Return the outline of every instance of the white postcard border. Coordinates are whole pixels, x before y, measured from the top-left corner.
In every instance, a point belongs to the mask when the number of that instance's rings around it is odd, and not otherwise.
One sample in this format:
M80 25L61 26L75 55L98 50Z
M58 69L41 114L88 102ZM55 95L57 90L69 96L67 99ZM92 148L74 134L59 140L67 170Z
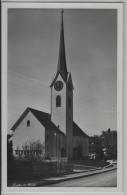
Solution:
M2 2L2 194L14 194L19 192L25 194L29 194L45 193L70 193L68 194L75 193L87 193L89 192L94 194L97 192L103 193L106 192L110 193L111 192L124 192L123 179L123 159L123 145L123 134L124 136L123 127L123 73L124 75L123 66L123 3L87 3L83 2L77 3L79 2L74 3L68 2L61 3L55 2L50 3L44 2L39 3L31 2L33 3L23 2ZM117 129L119 129L118 134L119 139L118 142L118 170L117 175L118 181L117 179L118 184L117 188L93 188L95 187L89 188L84 187L80 188L75 187L75 188L70 187L66 188L60 187L61 188L49 187L51 188L45 187L31 187L33 188L25 187L7 187L7 159L6 155L7 147L7 141L6 137L7 133L7 10L10 8L32 8L37 9L44 8L53 9L60 8L85 9L117 9L118 13L117 34L118 32L117 47L117 54L118 52L117 59Z

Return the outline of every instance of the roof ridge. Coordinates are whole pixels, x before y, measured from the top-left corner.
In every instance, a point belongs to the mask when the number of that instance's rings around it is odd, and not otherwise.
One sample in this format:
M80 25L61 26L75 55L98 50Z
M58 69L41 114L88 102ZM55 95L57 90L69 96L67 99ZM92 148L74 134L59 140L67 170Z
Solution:
M15 123L11 129L11 130L15 130L17 127L25 117L28 113L29 111L32 112L33 115L37 118L40 123L49 129L53 130L51 129L53 129L58 132L64 134L62 135L66 135L60 130L62 129L60 129L55 125L51 119L51 114L49 113L44 112L30 107L27 107L25 110ZM90 137L73 121L73 134L74 136L81 135L86 137Z
M41 111L42 110L33 109L35 108L28 107L29 110L31 110L39 112L46 114L51 115L50 113Z
M73 123L76 127L77 126L77 127L85 136L89 137L79 126L79 125L76 125L78 124L73 121Z

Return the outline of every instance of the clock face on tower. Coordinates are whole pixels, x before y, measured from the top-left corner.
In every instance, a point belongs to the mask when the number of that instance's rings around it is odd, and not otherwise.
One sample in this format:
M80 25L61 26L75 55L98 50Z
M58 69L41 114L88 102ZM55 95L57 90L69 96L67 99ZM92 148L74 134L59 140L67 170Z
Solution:
M61 81L56 81L54 87L57 91L58 91L62 90L63 86L63 82Z

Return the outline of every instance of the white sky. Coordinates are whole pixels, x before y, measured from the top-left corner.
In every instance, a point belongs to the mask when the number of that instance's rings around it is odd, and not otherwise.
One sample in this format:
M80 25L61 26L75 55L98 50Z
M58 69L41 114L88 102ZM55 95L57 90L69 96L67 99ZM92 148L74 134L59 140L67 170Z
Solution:
M106 130L109 128L116 130L117 81L117 58L116 47L117 43L116 10L72 10L64 10L64 25L65 41L67 65L68 71L71 71L74 85L74 121L89 135L101 133L102 130ZM60 10L55 10L15 9L10 9L8 16L8 128L9 130L22 113L28 106L46 112L50 112L50 84L57 67L58 59L60 28Z

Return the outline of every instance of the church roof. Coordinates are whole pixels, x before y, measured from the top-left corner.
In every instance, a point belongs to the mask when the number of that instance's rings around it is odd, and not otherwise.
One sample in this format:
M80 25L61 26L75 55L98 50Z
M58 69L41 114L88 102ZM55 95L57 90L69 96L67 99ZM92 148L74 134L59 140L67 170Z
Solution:
M51 115L48 113L33 109L34 108L30 108L28 107L19 118L16 122L11 129L11 130L15 130L17 127L22 121L28 113L30 110L33 114L38 120L46 129L58 131L56 132L61 133L64 135L66 135L61 131L60 130L51 120Z
M90 137L83 131L82 131L80 127L74 122L73 123L73 136L77 136L86 137Z
M31 108L28 107L23 113L12 127L12 128L10 129L14 131L22 121L28 113L30 110L33 114L43 126L46 126L44 127L50 130L54 130L57 131L57 132L62 134L65 135L51 120L51 115L48 113L44 112ZM74 122L73 123L73 136L77 136L88 137L88 136L85 132L81 130L79 126Z

